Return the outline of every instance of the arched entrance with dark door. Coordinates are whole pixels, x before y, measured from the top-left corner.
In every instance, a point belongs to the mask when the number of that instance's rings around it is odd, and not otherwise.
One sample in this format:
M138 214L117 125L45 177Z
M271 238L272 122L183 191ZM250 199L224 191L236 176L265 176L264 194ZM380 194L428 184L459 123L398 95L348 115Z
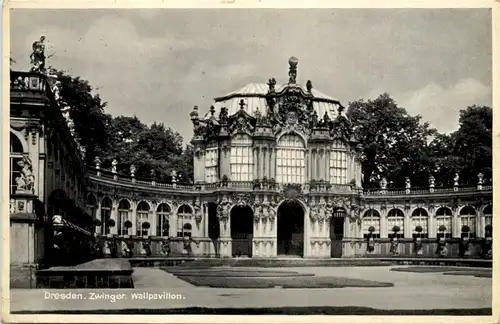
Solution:
M240 256L244 255L251 256L252 254L253 223L253 213L252 209L248 206L234 206L231 210L231 216L230 222L231 226L232 250L232 256Z
M208 235L211 240L213 245L213 249L215 256L219 256L218 242L216 241L219 239L220 235L220 225L219 220L217 216L217 204L213 202L209 202L208 205ZM212 253L212 250L209 252Z
M303 257L304 253L304 208L297 202L284 202L279 207L277 213L277 252L278 256L281 255L296 256Z
M336 208L333 212L330 223L330 228L331 250L331 257L338 258L342 257L342 242L344 234L344 223L346 212L344 208Z

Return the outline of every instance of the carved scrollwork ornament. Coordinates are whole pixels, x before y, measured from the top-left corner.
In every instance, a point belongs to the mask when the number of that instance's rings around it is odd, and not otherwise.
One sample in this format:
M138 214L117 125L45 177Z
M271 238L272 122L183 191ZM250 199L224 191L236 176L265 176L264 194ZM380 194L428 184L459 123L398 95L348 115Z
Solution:
M234 205L241 207L245 206L249 206L252 204L253 196L247 193L237 193L232 195L231 199Z

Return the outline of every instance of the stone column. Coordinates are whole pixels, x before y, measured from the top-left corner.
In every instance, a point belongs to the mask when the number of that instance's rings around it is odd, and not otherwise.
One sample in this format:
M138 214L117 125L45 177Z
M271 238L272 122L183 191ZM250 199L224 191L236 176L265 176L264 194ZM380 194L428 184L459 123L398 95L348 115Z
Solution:
M219 219L220 229L220 238L218 239L219 249L219 253L221 257L232 257L232 242L230 230L231 225L230 222L230 201L224 201L219 204L217 211L217 215Z
M258 164L259 166L258 159L258 147L253 147L252 154L253 152L253 179L259 179Z
M157 208L156 204L152 204L151 209L149 212L149 216L150 224L149 235L152 236L156 236L156 230L158 223L158 218L156 212L156 208ZM197 225L193 226L193 230L194 230L196 226Z
M479 208L478 207L476 214L476 236L479 237L483 238L485 236L484 225L484 214L483 214L481 209Z
M205 182L205 152L200 149L200 151L195 153L194 166L195 178L195 182Z
M209 236L208 229L209 231L209 226L208 222L209 214L208 215L209 210L208 205L207 203L203 203L203 233L204 233L203 235L205 238Z
M380 215L380 237L383 238L388 238L388 233L389 229L388 228L388 224L387 213L384 213Z
M102 199L96 198L98 199L97 202L96 215L96 219L99 219L101 222L101 226L96 226L95 229L95 234L100 234L102 230L102 221L101 209L101 205Z
M328 149L326 150L325 151L325 165L324 180L328 182L330 181L330 170L329 165L330 159L330 150Z
M276 149L277 148L273 147L271 149L270 169L271 170L270 174L270 177L274 179L276 179L276 169L275 171L276 163Z
M131 218L132 226L130 229L131 232L129 233L132 235L136 235L137 227L137 202L132 202L131 207Z
M429 215L428 220L428 237L431 238L435 238L437 237L436 218L435 213L433 212Z
M310 210L308 209L309 210L304 210L304 241L303 254L306 259L306 257L310 257L312 256L311 245L310 238L311 240L311 227L310 214Z
M306 174L306 181L310 181L312 178L311 174L312 170L311 163L311 151L310 149L306 149L305 152L305 156Z
M269 155L267 145L263 147L263 158L262 156L263 164L263 172L264 176L268 178L269 180L269 169L268 165L269 157L268 157Z
M110 231L110 234L117 234L118 225L118 210L117 212L118 206L118 202L117 200L113 200L112 203L111 212L111 216L110 216L115 222L115 226L111 227L109 231Z
M222 179L225 175L229 178L231 178L230 161L230 143L224 143L224 144L220 146L220 153L219 155L221 160L220 163L220 172L219 179Z
M410 238L412 237L411 218L407 211L405 211L404 214L404 238Z
M453 228L452 235L453 238L459 238L461 233L460 218L458 211L459 210L458 208L454 211L452 211L452 224Z

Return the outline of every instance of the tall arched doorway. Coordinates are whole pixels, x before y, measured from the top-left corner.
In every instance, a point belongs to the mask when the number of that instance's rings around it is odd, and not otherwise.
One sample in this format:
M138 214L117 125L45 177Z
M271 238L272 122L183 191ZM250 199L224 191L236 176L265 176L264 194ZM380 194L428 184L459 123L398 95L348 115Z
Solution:
M344 224L345 220L346 212L344 208L336 208L331 216L330 225L331 252L331 258L338 258L342 257L342 242L344 234Z
M248 206L236 206L232 208L230 217L232 245L232 256L240 256L244 255L251 256L252 254L253 223L253 213L252 209Z
M278 207L277 218L277 255L283 255L298 256L303 257L304 253L304 211L301 205L297 202L285 202Z

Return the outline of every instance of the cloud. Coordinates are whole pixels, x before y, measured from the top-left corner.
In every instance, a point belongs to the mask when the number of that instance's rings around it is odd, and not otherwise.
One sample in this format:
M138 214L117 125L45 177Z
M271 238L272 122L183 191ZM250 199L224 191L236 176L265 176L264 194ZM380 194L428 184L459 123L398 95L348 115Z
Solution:
M440 131L448 133L456 130L458 125L459 111L475 104L491 106L492 102L491 92L491 88L477 80L473 78L464 78L450 86L446 87L435 82L431 82L422 88L415 91L410 91L394 96L399 105L405 108L412 114L419 114L434 127Z
M55 54L48 63L71 74L88 80L108 104L107 111L113 115L135 115L148 122L162 121L176 129L188 140L192 133L189 117L190 108L197 104L204 113L212 103L213 98L234 90L250 82L266 82L271 76L284 83L288 78L288 58L292 55L299 57L298 82L303 84L310 78L316 88L346 103L371 92L370 99L386 91L413 114L421 114L442 131L456 128L458 111L470 104L491 104L491 15L488 11L450 10L311 10L214 10L19 10L11 15L11 52L17 63L12 68L28 70L30 45L43 34L49 43L46 52Z
M184 80L185 83L194 83L203 82L205 78L213 81L224 80L228 81L234 78L240 78L243 76L248 76L253 74L256 70L256 66L252 64L248 63L236 64L238 63L229 64L221 66L215 66L205 62L197 62L186 74Z

